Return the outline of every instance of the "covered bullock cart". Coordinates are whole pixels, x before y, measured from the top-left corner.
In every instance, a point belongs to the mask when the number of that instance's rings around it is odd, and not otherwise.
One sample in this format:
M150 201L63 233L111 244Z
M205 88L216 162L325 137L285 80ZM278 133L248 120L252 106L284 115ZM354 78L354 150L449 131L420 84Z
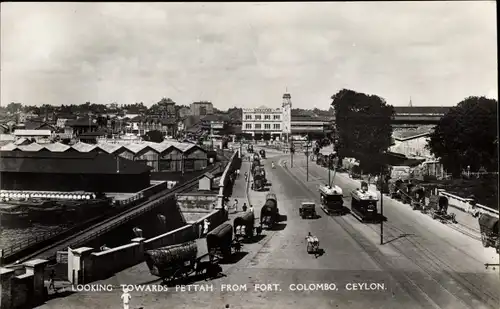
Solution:
M499 229L498 225L499 219L487 213L483 213L479 218L479 223L482 243L484 247L494 247L499 254L500 252L500 248Z
M195 241L194 241L168 246L152 250L147 250L145 253L145 257L146 263L152 275L160 277L165 281L172 281L176 279L180 279L185 278L195 271L197 261L198 249Z
M223 223L217 227L207 234L206 239L208 252L210 256L210 260L214 260L216 258L222 259L227 258L231 256L231 247L233 240L233 229L230 223Z
M248 237L246 238L250 238L253 237L254 225L255 217L253 212L247 212L244 214L234 219L233 225L234 227L234 233L236 238L238 239Z
M270 193L266 195L266 202L263 207L262 207L260 216L261 226L265 226L268 228L272 228L273 225L278 221L279 217L279 212L277 204L277 199L275 194L271 193Z

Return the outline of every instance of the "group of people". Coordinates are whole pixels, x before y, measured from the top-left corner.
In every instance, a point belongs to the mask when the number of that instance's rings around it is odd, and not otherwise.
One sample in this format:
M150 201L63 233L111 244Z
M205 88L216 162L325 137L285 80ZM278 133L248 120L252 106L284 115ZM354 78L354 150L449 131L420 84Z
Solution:
M243 203L242 209L245 213L247 210L251 212L254 212L254 209L252 205L249 206L251 207L247 207L246 203ZM238 199L235 199L232 208L236 211L234 212L238 212Z

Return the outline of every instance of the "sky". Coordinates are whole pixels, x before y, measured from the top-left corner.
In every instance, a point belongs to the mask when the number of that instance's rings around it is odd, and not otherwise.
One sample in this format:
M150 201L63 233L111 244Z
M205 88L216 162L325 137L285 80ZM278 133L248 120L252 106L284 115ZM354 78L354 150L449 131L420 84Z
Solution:
M411 97L414 106L452 106L469 96L485 96L498 99L496 9L494 1L407 2L235 3L1 3L1 78L0 82L1 106L17 101L26 105L55 104L111 103L128 104L144 102L148 107L166 96L183 106L201 100L211 101L219 110L234 107L280 107L283 93L287 90L292 95L293 108L313 108L328 109L331 96L343 88L380 96L393 106L407 106Z

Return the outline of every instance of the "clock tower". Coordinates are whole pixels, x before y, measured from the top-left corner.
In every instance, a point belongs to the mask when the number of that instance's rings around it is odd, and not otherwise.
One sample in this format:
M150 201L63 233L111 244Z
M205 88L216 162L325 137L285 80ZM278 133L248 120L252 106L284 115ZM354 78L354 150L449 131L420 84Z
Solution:
M291 134L291 111L292 107L291 96L288 92L283 95L282 110L282 133L286 134L286 141L290 140L289 139L289 135Z

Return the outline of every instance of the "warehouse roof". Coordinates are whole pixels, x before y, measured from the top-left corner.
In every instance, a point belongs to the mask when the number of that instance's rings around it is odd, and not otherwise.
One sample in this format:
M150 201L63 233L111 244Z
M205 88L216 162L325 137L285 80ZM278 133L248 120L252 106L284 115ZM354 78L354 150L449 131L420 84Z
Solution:
M77 142L79 143L75 144L72 146L71 147L79 152L80 152L84 153L89 152L93 150L98 146L90 144L89 144L81 142Z
M41 144L34 143L30 143L32 144L24 145L20 145L16 147L20 150L21 150L25 152L37 152L43 149L45 149L45 147L40 145Z
M57 143L49 144L44 145L46 149L52 152L64 152L71 148L71 147L66 145L59 142L55 142Z
M62 153L44 152L25 152L11 151L2 153L2 160L0 160L0 172L46 173L58 174L142 174L150 171L151 167L129 160L123 158L101 153L84 153L66 152ZM119 167L119 172L117 172L117 164Z
M441 106L395 106L394 109L396 115L401 114L438 114L443 115L449 111L452 107L448 106L447 107Z
M184 153L196 149L206 152L205 150L197 145L190 143L182 143L171 141L165 141L161 143L148 142L119 144L107 143L101 143L94 145L80 142L70 147L60 143L40 145L36 143L22 146L11 143L1 147L1 151L11 151L17 149L24 151L38 151L44 149L54 152L59 152L68 150L70 148L82 153L87 153L97 148L107 153L112 154L123 148L132 153L136 154L147 148L149 148L159 153L162 153L172 147Z

